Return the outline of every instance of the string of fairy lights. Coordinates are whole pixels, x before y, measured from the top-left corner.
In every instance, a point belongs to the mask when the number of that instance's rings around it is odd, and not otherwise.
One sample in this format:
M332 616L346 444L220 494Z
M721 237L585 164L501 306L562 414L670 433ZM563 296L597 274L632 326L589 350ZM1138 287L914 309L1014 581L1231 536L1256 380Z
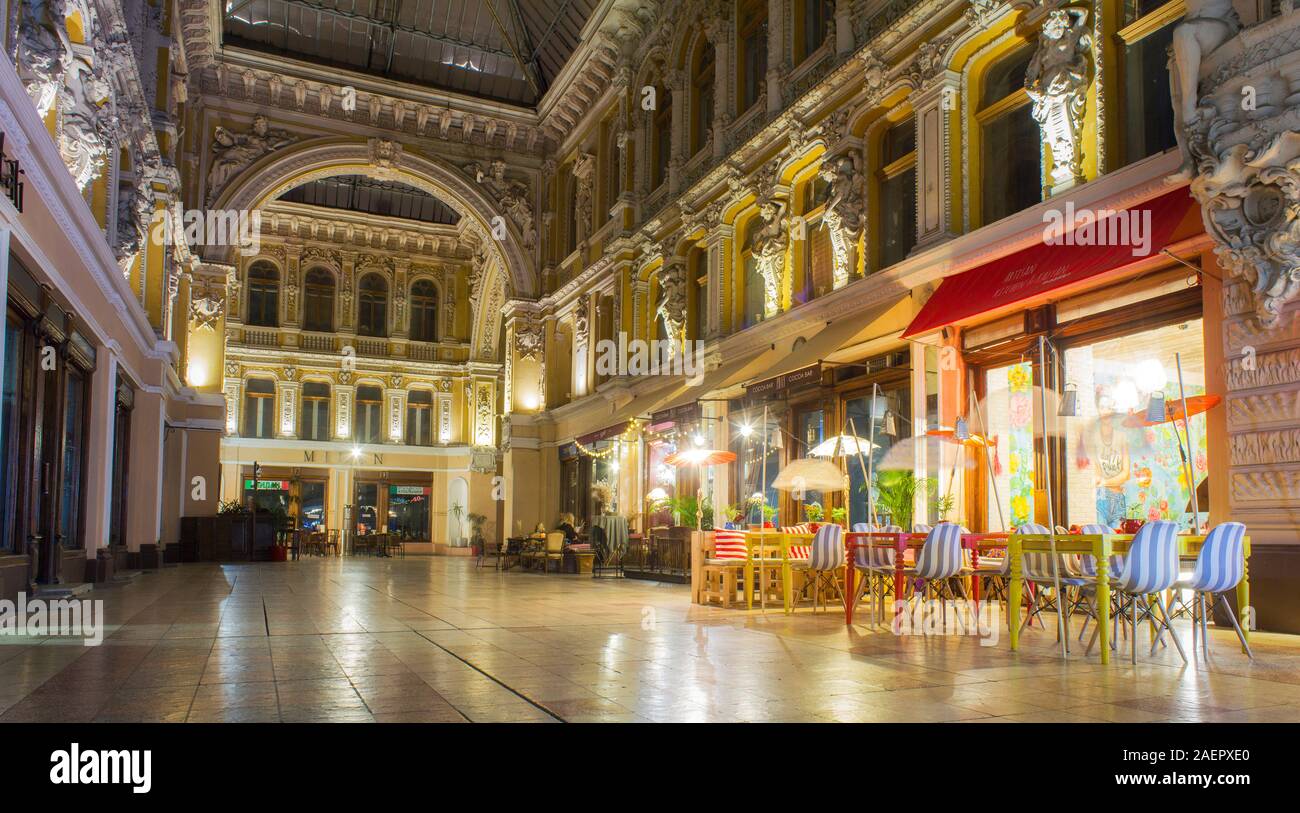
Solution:
M574 441L576 447L580 454L599 460L603 460L618 454L623 443L630 443L636 440L644 427L644 421L632 418L621 434L615 438L613 443L604 449L593 449L578 441Z

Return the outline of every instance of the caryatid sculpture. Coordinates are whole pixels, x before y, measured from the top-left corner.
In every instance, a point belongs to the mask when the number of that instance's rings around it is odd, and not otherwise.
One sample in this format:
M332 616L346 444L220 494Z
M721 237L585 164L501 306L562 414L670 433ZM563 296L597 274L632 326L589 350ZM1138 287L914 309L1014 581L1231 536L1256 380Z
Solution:
M782 202L769 198L760 204L759 215L764 223L755 236L752 249L758 270L764 281L764 318L773 316L780 310L780 291L789 244L788 219L784 217L786 206Z
M1241 27L1241 22L1230 0L1187 0L1185 17L1175 28L1172 35L1171 90L1173 98L1175 137L1183 155L1183 163L1179 171L1170 179L1176 181L1190 179L1197 169L1188 145L1187 127L1198 119L1199 91L1199 73L1202 59L1237 34Z
M1051 184L1050 193L1060 192L1084 181L1082 135L1086 106L1087 89L1092 75L1091 37L1087 26L1088 12L1078 7L1052 10L1044 23L1037 49L1026 70L1025 88L1033 103L1032 114L1052 155Z
M861 197L858 192L861 167L856 152L848 152L824 161L819 171L819 177L829 184L829 193L822 222L830 234L833 258L833 289L839 289L848 283L856 265L856 248L863 229L863 207Z

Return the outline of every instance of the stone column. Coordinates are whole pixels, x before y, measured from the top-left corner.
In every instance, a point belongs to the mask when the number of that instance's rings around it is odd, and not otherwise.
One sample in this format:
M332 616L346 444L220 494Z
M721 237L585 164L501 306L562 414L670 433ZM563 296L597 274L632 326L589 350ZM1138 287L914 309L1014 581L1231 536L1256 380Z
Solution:
M96 368L92 376L86 459L89 468L86 479L85 518L85 548L88 559L93 560L97 549L108 544L110 524L110 500L112 489L112 466L116 417L116 387L118 360L114 346L102 346L97 349Z
M705 21L705 33L715 50L714 103L714 113L712 125L713 133L712 149L714 158L719 160L725 155L727 146L726 133L732 121L733 100L729 80L733 74L733 31L730 17L720 15Z
M669 163L669 195L675 195L679 186L681 170L686 158L687 144L686 132L690 100L687 90L688 80L685 71L673 69L665 73L665 82L672 94L671 141L671 151Z
M768 0L768 41L766 78L767 112L769 116L775 115L783 109L782 80L788 72L785 43L785 0Z
M958 112L954 100L958 98L960 76L956 72L944 69L914 97L913 105L917 130L917 242L913 252L919 251L956 236L951 219L951 200L954 162L950 160L952 131L958 126Z
M385 415L385 436L390 443L404 443L404 438L407 391L403 388L386 387L384 393ZM431 426L431 434L436 428Z
M159 540L161 532L163 448L165 410L162 393L140 388L136 393L132 412L130 433L129 476L131 486L128 497L126 540L129 550L138 551L141 544L154 544Z
M648 302L649 284L648 279L634 278L632 282L633 309L631 338L647 340L650 338L649 326L646 316L646 307Z
M720 224L711 230L706 239L708 282L708 310L706 328L706 338L710 339L726 333L731 321L731 307L733 299L732 281L728 272L729 267L728 258L734 233L734 226L730 224Z
M852 0L836 0L834 14L835 26L836 54L843 57L851 53L854 47L854 36L852 28L851 12Z
M299 244L285 244L285 272L283 305L284 311L282 325L289 328L297 328L301 323L301 313L300 294L302 290L301 268L300 268L303 246Z
M279 408L276 420L276 437L284 439L292 439L297 437L297 420L299 397L302 385L296 381L277 381L277 399Z
M339 325L342 332L353 332L355 322L355 264L358 255L356 251L340 251L339 295L336 301L340 312L336 315L335 324Z
M411 262L408 257L394 258L393 289L393 320L390 336L395 339L404 339L408 337L410 320L408 314L409 273Z
M334 438L341 441L350 440L352 435L353 409L355 386L338 384L333 387L334 409Z

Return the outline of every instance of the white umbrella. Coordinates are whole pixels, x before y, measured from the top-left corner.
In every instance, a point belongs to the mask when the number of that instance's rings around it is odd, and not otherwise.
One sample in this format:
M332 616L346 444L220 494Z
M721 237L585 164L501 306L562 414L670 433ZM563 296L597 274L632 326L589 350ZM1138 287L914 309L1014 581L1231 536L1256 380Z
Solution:
M793 461L781 470L773 482L773 488L786 491L828 491L843 490L847 488L847 476L834 464L824 459L801 458Z
M864 438L852 435L840 435L826 439L810 450L808 454L813 457L837 457L868 454L879 446Z

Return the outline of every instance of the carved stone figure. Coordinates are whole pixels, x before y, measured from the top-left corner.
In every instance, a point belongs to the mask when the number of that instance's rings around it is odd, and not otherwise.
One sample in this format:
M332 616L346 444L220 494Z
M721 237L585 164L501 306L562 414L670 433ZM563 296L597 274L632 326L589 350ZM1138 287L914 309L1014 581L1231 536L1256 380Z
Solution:
M856 265L856 247L863 230L863 205L859 194L861 171L860 162L856 152L848 152L825 161L819 171L819 177L830 185L830 192L822 222L828 230L831 238L833 258L833 286L836 290L847 284Z
M223 316L224 304L220 297L203 296L191 297L190 306L190 321L194 323L196 330L214 331L216 322Z
M764 317L771 317L780 310L780 292L784 271L786 255L789 245L789 221L784 216L786 204L769 198L760 205L759 214L764 223L755 236L752 248L758 270L764 281Z
M59 143L60 152L79 189L85 191L97 174L108 152L115 127L113 116L111 87L90 55L73 57L68 67L63 90L59 97L60 116Z
M299 139L285 131L270 128L266 117L260 114L254 117L251 130L246 133L234 133L221 126L216 128L212 148L214 156L207 178L207 200L210 204L222 188L236 175L261 157L291 144Z
M120 190L117 205L116 239L113 248L120 268L124 275L128 275L144 243L151 207L149 200L137 186Z
M63 84L64 75L71 57L71 47L65 27L66 0L24 0L21 6L21 19L18 32L16 67L27 91L40 116L44 118L53 107L57 95Z
M670 352L675 356L685 339L685 319L687 311L687 285L685 264L679 261L667 260L660 276L661 297L656 310L656 318L663 321L665 336L672 342Z
M592 186L595 164L595 157L587 152L579 155L574 164L573 173L576 183L575 198L575 211L577 219L577 239L582 240L586 238L590 227L592 212Z
M515 324L514 332L515 354L521 359L541 360L544 352L544 339L541 325L537 322L521 320Z
M1086 10L1075 8L1051 10L1044 24L1037 49L1026 71L1025 87L1033 102L1032 113L1052 154L1051 182L1053 194L1084 181L1082 139L1087 89L1092 75L1091 38L1088 29Z
M1194 171L1194 161L1187 143L1186 129L1195 122L1199 100L1199 72L1203 59L1236 34L1241 29L1241 22L1230 0L1187 0L1185 18L1175 27L1172 37L1172 54L1170 68L1174 113L1175 136L1183 153L1184 163L1172 180L1190 179Z

